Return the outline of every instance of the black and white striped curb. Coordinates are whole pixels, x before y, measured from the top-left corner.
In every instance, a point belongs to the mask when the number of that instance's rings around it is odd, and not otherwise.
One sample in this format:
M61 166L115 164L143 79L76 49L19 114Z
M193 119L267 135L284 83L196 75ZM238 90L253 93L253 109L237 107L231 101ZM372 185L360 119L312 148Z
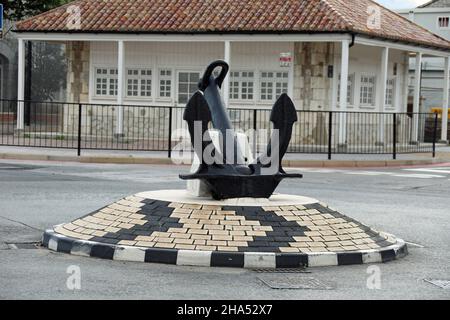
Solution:
M145 248L107 244L70 238L56 233L51 229L45 232L43 236L43 246L53 251L75 255L122 261L158 263L188 266L223 267L250 268L265 268L270 269L283 268L313 267L347 265L382 263L389 262L405 256L408 254L406 243L398 238L396 244L388 247L378 249L349 252L335 253L331 252L309 253L277 253L255 252L230 252L185 250L150 248Z

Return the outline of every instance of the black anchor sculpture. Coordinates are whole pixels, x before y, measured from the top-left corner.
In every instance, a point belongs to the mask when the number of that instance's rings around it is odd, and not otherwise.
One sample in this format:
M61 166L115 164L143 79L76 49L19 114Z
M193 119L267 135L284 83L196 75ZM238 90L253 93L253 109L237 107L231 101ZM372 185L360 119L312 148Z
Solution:
M237 142L237 138L219 91L229 70L229 65L224 61L218 60L209 65L199 83L199 90L190 99L186 107L183 118L187 123L194 151L201 161L197 173L186 175L179 175L182 180L194 180L198 179L206 183L214 199L219 200L235 198L270 198L281 181L286 178L303 178L301 174L287 174L282 167L282 160L288 148L291 139L293 124L298 121L296 110L292 101L286 94L282 94L275 104L271 113L270 120L273 124L274 129L278 130L278 136L273 134L269 143L266 154L248 166ZM208 131L209 123L220 132L222 137L220 151L215 148L212 153L215 159L221 159L211 164L207 164L204 160L204 151L212 143ZM218 67L222 68L218 77L214 77L213 73ZM233 146L232 152L225 147L229 144Z

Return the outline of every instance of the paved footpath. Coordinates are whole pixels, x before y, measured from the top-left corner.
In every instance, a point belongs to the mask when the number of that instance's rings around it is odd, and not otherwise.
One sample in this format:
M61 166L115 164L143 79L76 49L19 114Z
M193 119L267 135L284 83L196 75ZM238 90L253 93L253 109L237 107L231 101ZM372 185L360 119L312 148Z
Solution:
M301 181L286 181L281 184L279 192L301 195L320 199L349 216L376 229L394 234L409 242L409 256L389 264L316 268L307 268L306 273L284 274L269 274L248 270L220 268L187 267L102 260L56 253L43 249L29 249L24 243L39 241L43 230L56 224L71 221L126 196L147 190L182 189L185 185L176 175L188 171L187 167L159 165L91 164L59 162L0 160L0 298L63 299L156 299L388 299L450 299L450 292L425 280L449 280L450 253L448 249L450 217L450 165L370 169L335 169L325 172L323 168L289 169L303 172L305 176ZM286 282L308 284L315 288L308 290L276 290L267 284L278 286ZM81 271L81 290L72 290L66 284L74 270Z

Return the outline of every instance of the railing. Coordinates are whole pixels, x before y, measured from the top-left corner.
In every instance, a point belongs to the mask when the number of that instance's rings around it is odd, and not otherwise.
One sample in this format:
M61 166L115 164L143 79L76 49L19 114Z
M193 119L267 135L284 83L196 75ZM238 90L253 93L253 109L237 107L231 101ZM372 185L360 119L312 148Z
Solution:
M89 104L0 100L0 145L32 147L61 148L77 149L79 154L84 149L128 150L133 151L167 151L169 158L173 149L181 140L181 132L185 132L187 128L182 118L184 108L149 106ZM304 153L327 154L329 159L335 154L392 154L395 160L397 154L435 152L435 145L440 125L436 114L380 113L358 112L298 111L298 121L294 126L292 138L288 153ZM230 109L230 116L235 128L253 135L250 131L255 130L257 137L254 150L261 151L265 148L271 128L270 117L271 110L261 109ZM17 129L17 108L24 108L24 124L21 130ZM117 126L118 107L123 110L123 127L120 131Z

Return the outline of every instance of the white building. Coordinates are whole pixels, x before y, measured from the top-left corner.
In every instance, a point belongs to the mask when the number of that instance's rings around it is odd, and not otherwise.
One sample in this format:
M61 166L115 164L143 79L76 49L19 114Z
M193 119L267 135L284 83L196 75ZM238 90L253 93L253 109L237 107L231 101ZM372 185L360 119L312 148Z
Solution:
M121 134L128 123L122 105L184 106L190 96L197 88L197 83L206 65L217 59L224 59L231 64L231 73L223 88L226 103L231 107L250 108L271 108L276 98L283 92L288 92L299 110L319 110L373 112L407 112L409 59L412 54L419 65L424 57L434 57L449 64L450 42L426 30L369 0L342 1L338 0L199 0L176 2L169 0L80 0L18 23L16 30L19 38L19 70L18 93L19 100L23 100L24 66L24 41L53 41L66 43L69 62L67 101L72 102L119 105L116 109L116 133ZM419 112L421 70L417 69L414 85L414 112ZM23 112L19 107L18 128L23 127ZM339 136L339 141L345 145L348 138L344 130ZM442 98L442 105L448 105L448 94ZM383 124L379 123L380 135L384 135ZM287 57L288 63L279 63Z
M423 5L413 9L407 10L400 10L399 14L438 35L450 41L450 0L433 0ZM430 57L423 59L422 68L422 85L423 107L423 111L442 110L442 100L444 81L444 71L445 65L442 59L438 59ZM414 61L411 64L412 75L415 69Z

